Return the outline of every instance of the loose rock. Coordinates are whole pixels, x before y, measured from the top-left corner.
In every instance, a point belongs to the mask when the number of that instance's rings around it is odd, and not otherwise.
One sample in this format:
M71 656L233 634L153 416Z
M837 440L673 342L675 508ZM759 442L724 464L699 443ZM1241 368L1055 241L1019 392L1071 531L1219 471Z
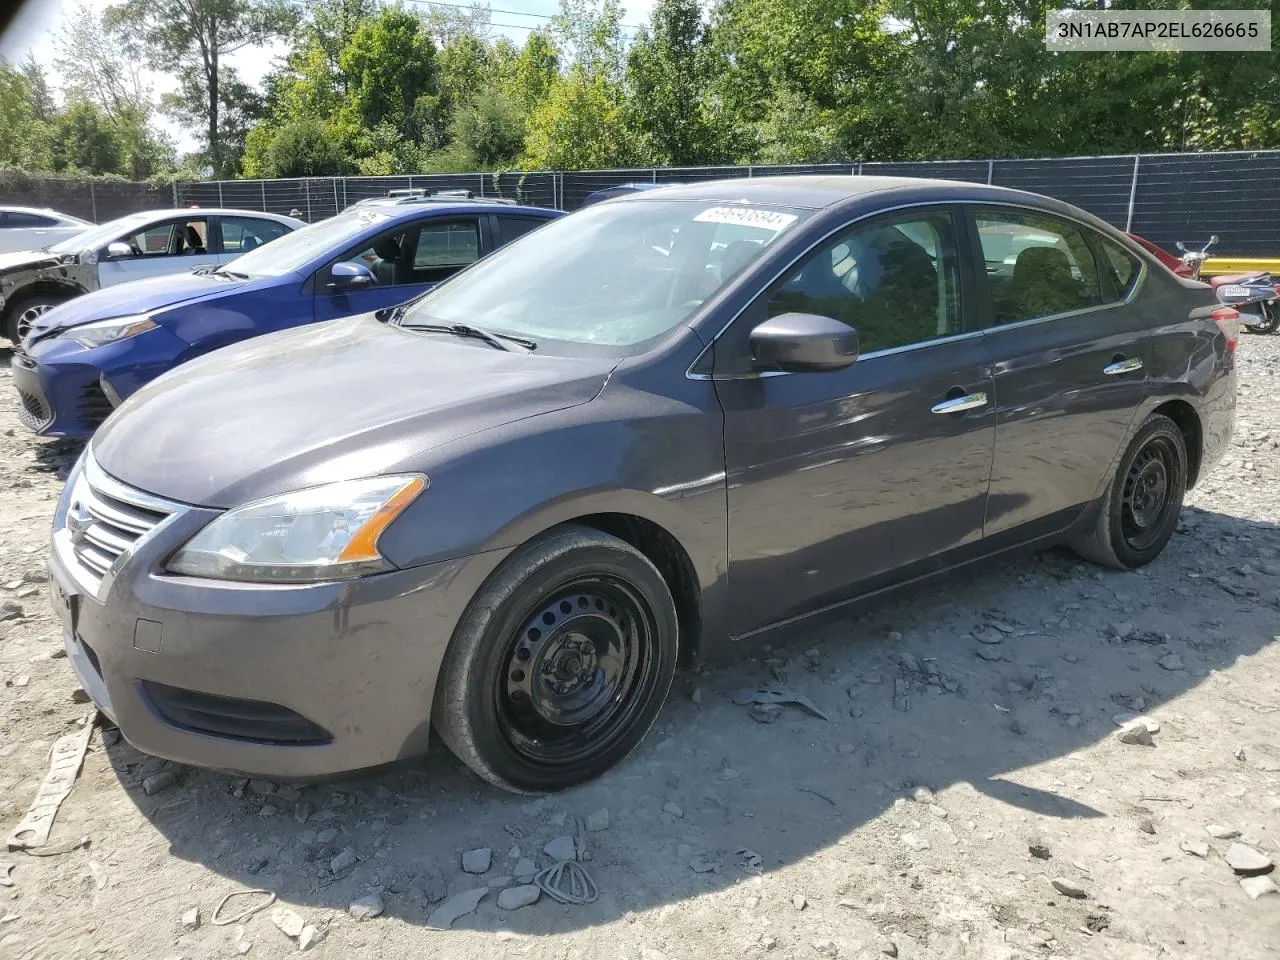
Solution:
M1180 655L1174 653L1170 653L1160 658L1157 662L1160 667L1169 671L1175 671L1184 669L1184 662Z
M1051 883L1055 890L1065 896L1076 899L1084 899L1088 897L1087 892L1081 887L1066 878L1054 878Z
M593 832L599 832L608 829L610 822L610 816L607 808L602 808L589 815L584 822L587 830Z
M1131 745L1154 746L1154 741L1150 732L1146 727L1140 724L1135 724L1118 731L1117 738L1121 743Z
M1280 893L1280 891L1270 876L1256 876L1241 878L1238 883L1251 900L1256 900L1265 895L1272 895Z
M917 852L922 852L930 849L931 845L928 839L919 835L912 833L904 833L901 837L902 842L911 849Z
M297 912L285 907L278 907L270 913L270 919L275 926L288 937L296 939L301 935L305 926L305 921Z
M200 911L198 905L192 907L182 914L180 922L185 929L194 930L200 927L201 923Z
M838 946L831 940L824 938L820 938L812 940L812 946L815 951L821 955L831 957L836 957L839 952Z
M1184 841L1179 845L1182 851L1199 858L1207 858L1210 850L1208 843L1204 841Z
M1230 867L1238 873L1254 874L1270 870L1273 865L1271 858L1253 848L1241 843L1236 842L1231 844L1225 855L1225 860Z
M352 902L348 908L348 913L354 920L361 921L371 919L381 915L386 908L380 895L376 892Z
M663 811L673 817L678 819L684 817L684 809L674 802L668 802L663 805Z
M326 931L311 924L306 924L298 937L298 946L300 951L306 951L324 939Z
M487 847L470 850L463 853L461 859L461 865L464 872L471 874L483 874L490 869L492 858L492 849Z
M536 903L540 897L541 891L537 885L530 884L508 887L500 892L497 899L498 907L504 910L515 910Z
M357 854L353 848L347 847L331 859L330 864L330 870L335 876L345 872L355 866L358 861Z
M573 837L567 836L561 836L553 839L544 846L543 851L546 855L557 861L571 861L576 859L576 845Z
M489 892L488 887L481 887L459 893L444 902L431 913L427 922L428 926L438 929L447 929L459 918L474 911Z
M1206 833L1212 838L1226 840L1234 839L1240 836L1240 831L1237 829L1217 824L1208 824L1205 828Z
M142 782L143 793L149 796L154 795L174 785L178 779L174 770L166 769L145 778Z
M527 881L532 879L537 872L536 865L532 859L528 858L522 858L517 861L513 870L514 877L520 881Z
M898 956L898 948L895 942L887 936L880 936L878 939L878 945L880 953L886 956L893 958Z

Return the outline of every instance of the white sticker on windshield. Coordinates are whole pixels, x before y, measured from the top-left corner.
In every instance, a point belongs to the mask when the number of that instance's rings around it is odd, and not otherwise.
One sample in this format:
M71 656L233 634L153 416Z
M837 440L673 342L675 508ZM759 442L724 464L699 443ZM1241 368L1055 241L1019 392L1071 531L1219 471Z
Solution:
M753 227L779 232L786 228L797 219L796 215L777 211L733 206L710 208L693 217L694 221L729 224Z

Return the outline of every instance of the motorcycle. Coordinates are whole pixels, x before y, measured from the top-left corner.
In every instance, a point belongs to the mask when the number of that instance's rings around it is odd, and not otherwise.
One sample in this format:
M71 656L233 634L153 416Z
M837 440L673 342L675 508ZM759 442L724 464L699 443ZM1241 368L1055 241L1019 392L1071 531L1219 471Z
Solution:
M1208 249L1219 241L1219 237L1215 234L1210 236L1207 242L1199 249L1190 249L1181 241L1176 242L1176 247L1181 254L1181 263L1190 270L1190 279L1199 280L1203 263L1209 258Z
M1239 310L1244 327L1254 334L1270 334L1280 327L1280 286L1275 277L1265 272L1246 276L1215 278L1222 281L1213 284L1215 294L1219 302Z

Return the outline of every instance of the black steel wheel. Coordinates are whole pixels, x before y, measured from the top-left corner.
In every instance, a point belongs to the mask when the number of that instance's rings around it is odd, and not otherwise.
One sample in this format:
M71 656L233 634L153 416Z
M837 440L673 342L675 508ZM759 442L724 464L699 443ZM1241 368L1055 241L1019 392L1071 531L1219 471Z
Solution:
M1177 424L1164 415L1154 414L1145 420L1123 455L1098 511L1098 517L1091 531L1072 543L1073 548L1083 556L1103 565L1131 570L1144 565L1159 555L1172 535L1180 513L1188 479L1188 459L1185 439Z
M656 718L675 674L678 624L671 594L660 573L642 553L619 539L589 528L563 527L517 551L480 589L451 642L439 679L433 713L436 729L454 752L477 773L500 786L522 792L546 792L571 786L601 774L635 748Z

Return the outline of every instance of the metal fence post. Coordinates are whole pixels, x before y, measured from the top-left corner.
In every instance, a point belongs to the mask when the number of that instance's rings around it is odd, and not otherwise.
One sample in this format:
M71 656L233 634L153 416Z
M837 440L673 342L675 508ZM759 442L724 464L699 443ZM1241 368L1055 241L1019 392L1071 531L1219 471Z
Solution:
M483 199L485 196L485 188L484 183L485 179L485 175L483 172L478 174L479 182L479 196Z
M309 186L310 180L305 178L303 182L304 188L304 192L306 204L306 218L309 223L312 219L312 212Z
M1138 180L1139 171L1140 155L1135 155L1134 160L1130 192L1127 213L1125 231L1130 233L1132 226L1136 197L1136 191Z
M218 181L218 195L219 199L218 204L219 207L224 207L223 181Z
M651 171L651 182L657 184L657 169L654 167Z
M335 209L335 215L340 212L338 197L338 180L336 177L331 179L333 189L333 193Z
M265 179L260 181L262 212L267 212L267 206L265 188Z
M988 167L986 184L989 185L993 185L994 160L989 159L987 163Z
M748 178L752 178L754 175L754 166L748 166L748 170L747 172Z
M98 219L96 207L96 196L93 181L89 181L89 188L91 204L91 219L96 223Z
M175 209L179 207L178 190L178 185L176 181L171 184L172 194L172 205Z

